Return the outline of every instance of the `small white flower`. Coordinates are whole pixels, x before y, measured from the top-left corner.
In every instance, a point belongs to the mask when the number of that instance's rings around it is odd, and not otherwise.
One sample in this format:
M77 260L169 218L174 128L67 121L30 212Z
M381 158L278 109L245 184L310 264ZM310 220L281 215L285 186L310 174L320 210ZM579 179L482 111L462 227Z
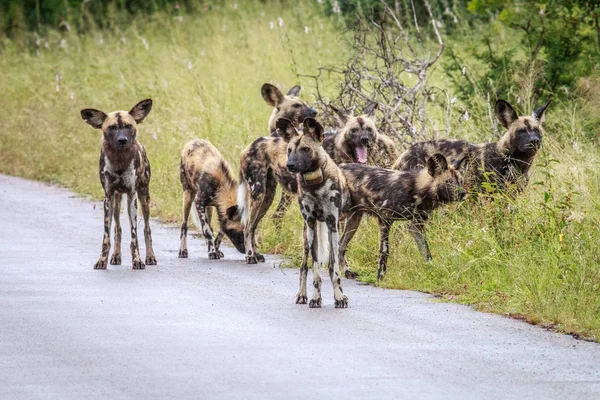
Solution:
M521 104L521 100L520 95L517 99L517 104Z
M274 22L272 21L270 21L269 24L271 30L274 29Z
M539 14L540 15L542 15L543 16L545 12L544 13L544 9L540 9Z
M436 24L438 28L442 28L443 26L443 22L441 20L437 20L436 23Z
M278 23L279 27L283 27L283 20L280 16L278 19Z
M456 101L457 100L456 97L453 97L450 102L452 104L454 104Z
M48 41L45 41L44 43L44 47L47 49L49 49L49 45Z
M99 44L102 45L104 44L104 41L102 35L99 39Z
M473 240L469 240L466 244L465 246L466 248L470 248L474 243L474 241Z
M519 11L519 7L517 7L519 6L515 7L515 12L518 13Z
M310 30L311 29L307 26L306 25L304 30L306 35L307 34L308 34Z
M483 227L482 226L481 231L485 233L486 231L487 233L488 229L487 227Z
M127 40L125 36L122 36L120 39L123 44L126 44L127 42Z
M433 101L435 100L435 95L433 94L430 95L430 100Z
M153 138L156 142L157 138L157 133L155 130L152 135Z
M573 149L578 153L582 153L582 148L581 144L577 141L574 141L572 147L573 145Z
M236 3L238 2L234 3L233 8L237 10L238 8L238 3Z
M66 48L66 41L63 37L60 42L59 45L60 48Z
M141 39L143 44L147 51L149 51L149 46L147 40L144 38Z
M70 92L69 95L70 99L72 100L76 99L75 98L74 92Z
M466 68L464 65L461 70L461 72L463 76L466 75Z
M57 73L56 75L55 73L55 78L56 82L59 82L62 78L62 76L61 75Z
M60 87L58 83L57 83L55 87L56 92L59 92L60 91Z
M188 70L192 70L193 66L191 61L188 61L188 65L187 63Z
M467 121L469 120L469 116L468 111L465 111L465 113L463 115L464 120Z
M490 255L491 256L495 256L497 253L496 249L491 249L493 250L489 253Z
M337 14L341 13L341 9L339 4L337 0L333 3L332 11L333 13L337 13Z
M41 40L40 38L36 38L36 39L35 43L37 47L40 47L41 45Z

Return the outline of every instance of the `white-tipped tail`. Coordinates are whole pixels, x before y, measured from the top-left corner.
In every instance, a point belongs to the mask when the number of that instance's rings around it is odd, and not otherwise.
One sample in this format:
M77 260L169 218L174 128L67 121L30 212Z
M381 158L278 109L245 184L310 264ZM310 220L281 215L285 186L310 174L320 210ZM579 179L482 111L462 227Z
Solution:
M315 240L317 244L317 255L320 268L329 264L330 250L330 245L329 241L328 228L325 222L317 221L316 225L315 234L316 235Z
M247 200L248 192L246 183L242 181L243 182L239 184L237 192L237 198L238 212L241 218L241 222L245 227L248 217Z
M192 219L193 220L195 225L198 230L202 231L201 223L200 220L196 205L196 201L194 200L192 203L191 211Z

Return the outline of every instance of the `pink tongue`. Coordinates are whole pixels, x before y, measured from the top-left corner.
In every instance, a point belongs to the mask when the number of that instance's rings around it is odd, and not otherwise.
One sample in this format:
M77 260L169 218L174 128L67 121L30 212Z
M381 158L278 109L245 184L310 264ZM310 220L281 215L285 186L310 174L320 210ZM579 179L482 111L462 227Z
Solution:
M366 147L360 145L356 147L356 155L359 163L366 163L367 161L367 151Z

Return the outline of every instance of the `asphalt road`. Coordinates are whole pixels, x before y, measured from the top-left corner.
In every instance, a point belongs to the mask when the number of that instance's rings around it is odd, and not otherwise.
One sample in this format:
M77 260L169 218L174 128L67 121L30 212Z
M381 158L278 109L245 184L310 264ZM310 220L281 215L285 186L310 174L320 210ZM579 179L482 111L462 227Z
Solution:
M63 399L215 398L238 399L364 399L369 398L484 399L596 399L600 398L600 346L502 317L476 312L465 306L435 302L430 296L416 292L385 290L345 280L344 289L349 298L349 309L334 309L331 285L324 278L323 309L312 309L294 303L299 271L278 268L276 259L269 257L265 264L248 266L243 263L243 255L226 248L224 261L208 261L203 240L189 240L190 259L177 259L178 228L153 222L153 238L159 265L132 271L127 221L124 217L124 264L102 271L91 268L99 255L102 236L102 206L73 196L68 190L0 175L0 399L58 398Z

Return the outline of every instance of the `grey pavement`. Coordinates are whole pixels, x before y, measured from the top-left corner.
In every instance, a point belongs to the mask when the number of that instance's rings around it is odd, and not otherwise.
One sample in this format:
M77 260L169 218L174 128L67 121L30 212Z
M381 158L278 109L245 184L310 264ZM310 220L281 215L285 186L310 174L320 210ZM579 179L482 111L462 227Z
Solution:
M293 302L298 284L298 270L278 268L278 259L269 256L263 265L245 265L242 254L225 248L225 260L208 260L203 240L193 239L189 241L190 259L177 259L179 229L153 221L153 237L159 265L132 271L127 218L123 218L123 264L100 271L92 268L100 252L102 233L102 207L60 188L0 175L0 398L5 399L159 399L171 398L230 399L403 399L600 399L600 346L503 317L476 312L466 306L434 302L431 296L417 292L385 290L347 280L342 283L349 298L349 309L334 309L330 281L324 280L323 309L311 309Z

